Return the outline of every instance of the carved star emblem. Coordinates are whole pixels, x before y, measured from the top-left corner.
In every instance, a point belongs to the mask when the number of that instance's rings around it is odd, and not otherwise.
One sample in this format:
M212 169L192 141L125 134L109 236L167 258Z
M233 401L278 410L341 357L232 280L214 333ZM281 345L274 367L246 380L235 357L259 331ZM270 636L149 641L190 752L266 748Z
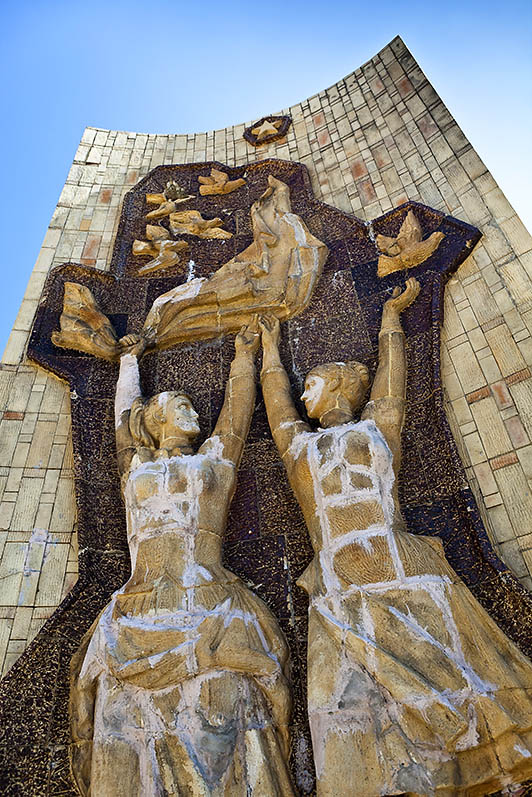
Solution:
M282 120L277 120L272 123L266 120L259 126L251 129L251 133L256 137L258 143L269 137L277 134L280 127L282 123Z

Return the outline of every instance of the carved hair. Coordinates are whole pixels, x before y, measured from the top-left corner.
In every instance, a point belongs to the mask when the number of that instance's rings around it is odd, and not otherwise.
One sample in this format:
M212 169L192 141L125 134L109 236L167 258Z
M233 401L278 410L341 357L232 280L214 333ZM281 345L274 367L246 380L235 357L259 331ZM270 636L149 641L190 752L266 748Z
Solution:
M335 390L347 400L354 410L359 404L370 384L369 370L365 365L357 361L350 361L346 362L335 362L318 365L309 372L306 376L317 376L323 379L329 383L329 390L334 392ZM336 381L336 385L330 383Z
M152 451L156 450L158 442L148 428L165 422L165 413L164 408L161 404L160 397L165 394L169 398L185 397L192 403L191 397L186 393L182 391L165 391L151 397L146 400L141 397L135 399L130 410L129 425L130 433L134 440L138 448L146 448Z

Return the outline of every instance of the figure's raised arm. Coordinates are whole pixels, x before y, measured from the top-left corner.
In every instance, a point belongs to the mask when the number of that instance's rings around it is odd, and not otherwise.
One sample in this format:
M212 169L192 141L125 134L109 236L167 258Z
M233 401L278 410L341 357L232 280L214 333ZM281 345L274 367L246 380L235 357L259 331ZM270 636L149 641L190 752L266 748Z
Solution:
M231 460L238 466L241 458L255 404L256 389L255 384L255 368L254 359L259 346L259 333L248 326L244 326L235 338L235 354L226 386L224 402L214 430L211 436L200 448L200 452L204 452L212 446L215 438L219 438L223 445L223 458Z
M269 316L260 318L259 325L262 333L263 361L261 376L262 389L271 431L281 457L286 453L294 437L302 431L310 431L309 425L302 421L292 399L290 383L285 369L281 362L279 353L280 325L279 320L273 316Z
M400 319L401 312L412 304L419 294L420 285L413 277L406 281L405 289L395 288L391 298L384 304L379 335L379 354L378 367L371 391L370 400L363 414L363 418L372 418L385 437L394 455L394 469L398 472L400 456L400 436L405 414L407 365L406 361L405 338Z
M121 475L126 472L129 467L132 457L135 451L135 444L131 435L129 427L130 410L134 401L142 395L141 392L138 359L144 351L146 346L145 341L136 335L127 335L119 341L122 351L120 358L120 368L115 397L115 421L116 441L118 468Z

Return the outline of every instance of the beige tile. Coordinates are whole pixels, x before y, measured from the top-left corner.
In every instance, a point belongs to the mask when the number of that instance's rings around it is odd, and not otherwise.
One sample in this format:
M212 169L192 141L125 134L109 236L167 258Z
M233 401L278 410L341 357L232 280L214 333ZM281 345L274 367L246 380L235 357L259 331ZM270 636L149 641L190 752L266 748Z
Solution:
M467 393L475 391L484 385L486 381L470 343L467 341L453 348L450 352L450 356L459 379L465 392Z
M59 544L49 543L46 547L46 554L43 563L38 584L38 589L36 599L36 605L41 606L58 605L62 597L62 591L69 549L68 544Z
M484 451L480 437L475 431L474 433L468 434L463 437L463 441L465 445L471 464L475 465L486 460L487 459L485 451Z
M490 526L496 541L500 543L506 541L515 539L515 534L504 504L501 504L488 509L488 517Z
M509 389L519 413L519 416L528 435L532 438L532 379L528 380L511 385Z
M26 555L27 547L24 543L13 543L9 542L5 545L0 566L0 583L2 584L1 603L5 606L15 606L18 604L20 588Z
M33 611L33 607L29 606L19 606L16 610L11 632L11 639L27 640Z
M532 249L532 237L519 218L515 215L510 218L501 222L500 226L510 243L516 254L520 255L527 252Z
M529 484L519 463L495 471L494 475L515 533L518 536L529 532L532 515L532 496Z
M57 424L56 421L37 421L26 463L26 468L47 468Z
M75 506L73 480L63 478L59 480L50 527L51 532L71 531L75 521L76 513Z
M481 491L485 496L496 493L498 489L490 467L488 462L482 462L475 466L474 471Z
M40 478L22 478L21 485L18 494L13 515L11 520L10 529L17 531L27 531L33 529L35 519L41 494L44 479Z
M9 641L12 623L13 621L9 619L0 619L0 672L3 672L3 666L8 644Z
M518 578L529 575L529 573L517 540L511 540L500 544L500 551L501 557L506 565L509 567Z
M493 398L489 397L476 402L470 405L470 409L474 419L483 444L484 449L488 458L491 458L503 453L510 451L513 447L509 435L501 418L495 402Z
M516 452L526 477L530 480L532 480L532 444L521 449Z
M526 368L526 364L508 328L505 324L501 324L493 329L485 331L485 335L495 358L503 376L506 376Z

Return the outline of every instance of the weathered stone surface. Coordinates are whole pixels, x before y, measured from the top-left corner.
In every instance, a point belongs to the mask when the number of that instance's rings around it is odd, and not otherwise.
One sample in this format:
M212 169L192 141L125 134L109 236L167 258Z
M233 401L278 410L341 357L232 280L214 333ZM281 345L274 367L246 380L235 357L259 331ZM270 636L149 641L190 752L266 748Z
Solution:
M281 630L266 606L221 564L221 542L255 399L254 355L258 347L258 333L247 330L238 333L223 406L213 432L194 454L191 447L200 430L190 399L183 392L163 392L145 401L141 394L137 358L145 347L132 336L125 336L115 400L116 443L127 517L127 533L132 563L131 577L115 594L81 644L71 663L72 770L80 793L114 797L145 794L263 795L293 794L287 767L290 697L287 684L288 652Z
M200 212L195 210L173 212L169 214L170 224L170 229L174 235L186 234L195 236L203 240L218 239L227 240L233 237L232 233L222 228L223 220L219 218L207 219L203 218Z
M378 267L378 274L381 278L395 271L412 268L421 264L430 257L440 244L444 236L442 232L434 232L424 241L421 227L413 212L409 211L402 225L396 238L391 237L380 234L376 235L376 243L379 251L384 253L379 256Z
M200 184L199 188L199 192L202 196L211 195L229 194L246 184L246 182L242 177L235 180L230 180L227 173L212 167L210 176L201 175L197 178Z
M118 352L118 346L115 332L109 320L100 310L90 290L86 287L77 283L65 282L63 313L60 318L61 332L52 333L52 340L55 345L60 347L74 349L108 359L115 359Z
M532 776L532 665L493 622L449 566L438 538L408 534L400 509L397 490L406 395L406 346L399 315L416 300L420 284L410 278L403 293L397 288L384 306L380 326L378 364L369 399L357 424L352 416L362 408L369 381L368 369L358 362L331 363L313 368L305 379L304 401L308 418L320 422L317 432L299 416L290 394L290 383L279 356L280 323L272 318L261 321L264 354L261 381L271 431L307 524L316 557L297 581L310 596L308 650L308 708L319 797L373 797L384 794L434 795L486 794ZM356 772L356 786L349 777L349 772Z
M50 621L41 645L25 653L2 686L3 710L15 719L32 667L38 666L57 687L57 698L44 720L38 697L42 689L41 681L35 684L36 706L20 734L8 720L2 746L9 758L9 783L20 783L21 793L35 794L50 788L54 794L74 790L64 758L68 664L69 656L53 669L53 639L79 638L129 575L125 520L114 463L112 397L116 382L116 365L52 347L49 333L59 325L65 279L87 284L120 335L139 331L152 301L184 278L171 271L137 279L138 259L131 255L132 242L144 236L145 191L160 192L169 179L191 188L212 164L187 164L157 169L125 198L111 275L70 264L52 273L35 328L31 356L71 383L81 577L73 592ZM375 232L396 236L408 209L413 208L427 234L439 229L445 233L445 258L438 249L426 274L423 266L414 272L423 290L403 321L415 368L409 374L409 411L404 434L403 467L399 485L410 530L422 534L429 528L443 539L450 561L500 623L525 647L530 636L526 618L526 597L490 550L444 422L438 361L441 297L444 282L468 251L463 245L478 233L468 226L413 202L374 221ZM287 322L282 355L297 391L307 371L317 363L348 355L363 360L373 373L381 306L399 275L376 279L377 253L364 222L312 199L309 179L303 167L278 160L247 165L248 187L224 197L197 197L203 215L211 216L213 206L235 236L231 254L250 246L249 206L265 191L268 172L289 185L294 209L315 236L329 247L329 258L306 311ZM303 687L306 677L307 600L296 582L312 556L305 525L274 448L259 393L223 546L224 563L255 589L278 618L291 648L295 706L292 730L292 764L298 788L302 794L313 791L313 767ZM212 340L145 355L140 368L146 394L173 389L178 383L193 397L204 429L210 428L220 409L232 353L230 341ZM189 238L196 276L206 277L227 260L227 243ZM29 404L25 383L17 392L16 411L38 406L35 390ZM51 747L34 732L44 721L58 745ZM43 782L28 777L41 760L46 760ZM36 390L56 378L37 373ZM245 169L217 165L236 179ZM138 166L127 171L128 186L138 180ZM15 379L35 378L29 367ZM133 156L146 144L137 136ZM20 426L20 420L1 422Z
M134 240L132 247L132 251L135 256L143 256L147 255L154 258L138 268L138 273L143 274L150 273L154 271L169 268L176 265L180 260L179 253L189 248L186 241L176 241L172 239L170 234L164 227L157 225L146 225L146 237L150 240L146 241Z

